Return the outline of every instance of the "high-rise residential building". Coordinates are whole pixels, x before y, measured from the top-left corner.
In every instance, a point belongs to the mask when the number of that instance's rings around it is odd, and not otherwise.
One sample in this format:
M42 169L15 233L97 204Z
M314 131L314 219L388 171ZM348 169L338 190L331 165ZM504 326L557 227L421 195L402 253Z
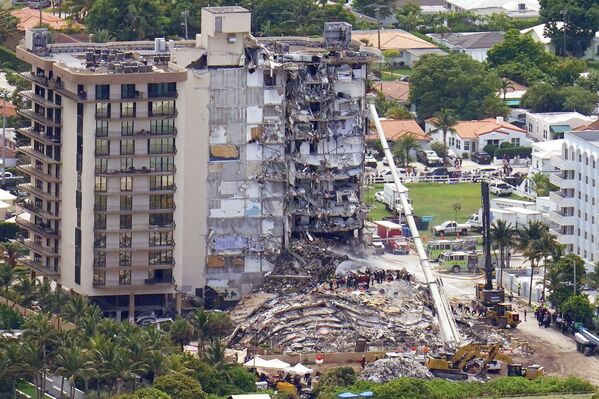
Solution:
M560 243L566 245L566 249L584 258L589 268L599 259L599 198L598 194L599 174L599 131L573 131L565 133L561 148L560 154L551 157L551 163L558 171L550 175L550 182L559 187L558 191L550 192L550 199L557 205L557 210L550 213L551 229Z
M324 39L274 38L259 40L250 35L250 13L242 7L207 7L202 10L202 32L195 40L109 43L48 44L47 32L42 29L27 31L25 43L16 50L19 57L33 66L24 76L32 82L32 88L21 95L31 104L18 112L32 120L30 127L18 131L30 141L18 150L29 160L18 168L31 179L20 187L30 194L17 221L29 234L22 242L31 251L26 263L36 273L56 280L59 284L94 299L107 313L132 316L138 310L163 310L171 303L179 307L182 294L214 300L237 300L262 281L283 249L294 239L321 236L345 238L359 237L366 213L361 190L366 128L365 101L367 66L379 54L351 40L351 26L344 23L326 23Z

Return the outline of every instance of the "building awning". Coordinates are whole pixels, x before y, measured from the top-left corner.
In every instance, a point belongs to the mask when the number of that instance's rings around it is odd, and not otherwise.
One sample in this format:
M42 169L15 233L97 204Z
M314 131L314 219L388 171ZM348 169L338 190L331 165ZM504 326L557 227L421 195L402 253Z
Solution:
M521 100L519 99L508 99L510 100L506 100L505 103L508 106L519 106L521 104Z
M572 130L572 128L568 125L554 125L550 126L550 132L555 133L564 133Z

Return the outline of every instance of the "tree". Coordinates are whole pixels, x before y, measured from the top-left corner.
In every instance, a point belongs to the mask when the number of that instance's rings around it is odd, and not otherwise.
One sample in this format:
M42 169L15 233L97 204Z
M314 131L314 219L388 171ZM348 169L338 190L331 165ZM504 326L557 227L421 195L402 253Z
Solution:
M436 126L437 124L437 130L441 130L443 137L443 144L447 149L447 134L453 127L458 122L452 109L443 108L438 112L434 115L435 121Z
M86 310L89 305L88 299L81 295L77 294L73 294L70 299L67 303L64 308L64 316L69 320L75 323L85 314Z
M585 279L585 264L584 259L574 254L569 254L559 257L554 256L554 260L547 266L547 288L549 292L548 299L556 308L560 308L561 304L565 302L570 297L574 295L580 291ZM573 287L575 268L576 270L576 288Z
M20 251L21 247L18 243L14 242L7 241L0 244L0 250L2 250L2 257L5 262L9 265L14 268L20 255Z
M169 334L173 342L180 346L181 351L183 351L185 345L187 345L193 338L194 331L192 326L186 319L179 318L172 323Z
M348 387L352 385L356 382L356 374L354 369L350 367L338 367L327 370L324 374L319 380L313 392L318 396L319 393L328 387L334 387L332 388L343 387Z
M17 32L17 25L19 21L17 18L11 15L9 10L5 9L0 9L0 43L2 43L6 40L8 36Z
M77 346L66 346L59 349L54 361L56 374L62 377L61 384L61 399L63 396L65 378L69 383L69 387L68 398L74 398L75 390L75 379L81 376L86 372L86 368L89 367L87 351Z
M486 114L492 103L502 103L496 94L500 87L500 78L481 63L462 53L450 53L444 56L433 54L424 55L415 65L410 81L410 98L415 105L421 118L428 118L443 109L453 109L456 117L465 120L477 119L489 116L497 116Z
M501 86L500 88L502 93L502 97L504 102L506 101L506 96L509 89L514 89L514 87L512 83L511 83L509 79L503 78L501 81Z
M398 13L396 17L400 26L404 29L409 32L414 32L424 21L421 14L420 10L416 11L410 11L406 14Z
M8 292L10 288L15 280L17 276L15 269L6 263L0 265L0 285L6 298L8 296Z
M589 300L588 295L574 295L569 298L561 305L561 309L562 313L570 317L570 319L576 322L587 322L593 315L593 307Z
M562 111L576 111L583 114L590 115L594 110L599 99L597 92L593 92L577 86L568 86L560 88L560 94L563 99L562 104Z
M553 85L545 82L541 82L530 86L522 98L522 106L530 109L535 112L557 112L561 110L563 101L559 89Z
M531 276L529 292L529 305L531 305L532 299L533 275L535 266L542 256L536 244L541 238L546 230L548 229L546 225L540 221L530 221L524 228L519 231L519 235L517 239L517 247L522 251L524 255L529 261L531 265Z
M394 144L392 148L393 153L394 157L399 160L399 164L403 166L407 166L410 161L410 155L409 155L411 151L420 148L420 142L414 134L409 133L404 135L398 140Z
M21 275L18 279L14 286L15 291L19 297L21 305L28 308L37 297L37 292L39 284L37 280L33 279L29 276Z
M594 268L592 272L588 272L587 275L587 284L594 288L599 288L599 262L595 262Z
M213 339L210 344L206 351L202 354L202 358L205 362L213 367L218 370L223 370L225 367L225 347L222 342L218 339Z
M500 253L500 277L502 272L506 267L506 256L507 248L509 248L513 241L516 232L513 228L511 224L503 220L498 220L491 225L491 239L494 244L498 246Z
M435 397L435 394L426 381L422 379L408 378L403 377L375 387L374 390L376 397L382 399L410 399L418 397L423 398Z
M154 388L164 392L171 396L172 398L183 399L205 399L206 396L199 382L184 374L180 373L172 373L167 375L161 376L156 379L154 384Z
M402 120L410 119L414 119L414 117L406 107L397 103L392 106L388 108L384 115L387 118Z
M557 52L562 55L571 54L576 57L581 57L590 45L599 25L599 4L594 0L540 0L541 7L540 14L542 20L545 24L545 32L552 40Z
M543 272L543 283L542 298L545 299L547 274L548 259L554 252L554 248L560 245L557 241L554 235L550 233L548 229L543 232L543 233L540 239L537 240L534 244L534 246L538 255L543 258L544 271Z
M554 63L551 66L550 72L556 84L560 86L567 85L573 85L580 76L580 74L587 70L586 61L570 57L559 59Z

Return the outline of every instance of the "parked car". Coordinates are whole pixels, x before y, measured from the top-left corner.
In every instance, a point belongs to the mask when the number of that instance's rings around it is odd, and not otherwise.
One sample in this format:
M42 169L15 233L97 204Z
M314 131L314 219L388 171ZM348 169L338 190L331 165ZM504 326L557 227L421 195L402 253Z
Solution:
M425 175L430 176L447 176L449 173L448 168L444 167L438 167L436 168L432 168L425 172Z
M471 157L472 161L473 161L479 164L490 164L492 159L491 160L491 156L487 153L483 152L474 152Z
M384 200L384 191L379 191L375 193L375 200L382 203Z
M501 182L494 182L489 185L489 192L498 196L507 195L507 196L511 195L513 191L511 185L510 187L507 183Z
M477 170L478 174L485 176L493 176L497 175L498 171L497 167L490 165L488 166L482 167Z
M418 151L417 152L417 160L422 163L428 166L442 165L442 161L435 151L429 150L420 150Z
M461 224L454 221L446 221L441 224L434 226L431 230L435 236L455 234L467 235L468 231L472 227L466 223Z

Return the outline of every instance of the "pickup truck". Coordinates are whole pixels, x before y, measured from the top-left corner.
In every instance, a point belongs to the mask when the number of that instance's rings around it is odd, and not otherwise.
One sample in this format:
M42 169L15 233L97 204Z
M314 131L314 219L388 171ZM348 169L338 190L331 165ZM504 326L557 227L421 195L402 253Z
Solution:
M438 156L436 152L431 150L421 150L417 152L417 160L422 163L428 166L431 166L442 165L443 163L442 159Z
M454 221L445 221L443 224L437 225L432 228L432 232L435 236L455 234L467 235L468 231L472 227L467 223L461 224Z

